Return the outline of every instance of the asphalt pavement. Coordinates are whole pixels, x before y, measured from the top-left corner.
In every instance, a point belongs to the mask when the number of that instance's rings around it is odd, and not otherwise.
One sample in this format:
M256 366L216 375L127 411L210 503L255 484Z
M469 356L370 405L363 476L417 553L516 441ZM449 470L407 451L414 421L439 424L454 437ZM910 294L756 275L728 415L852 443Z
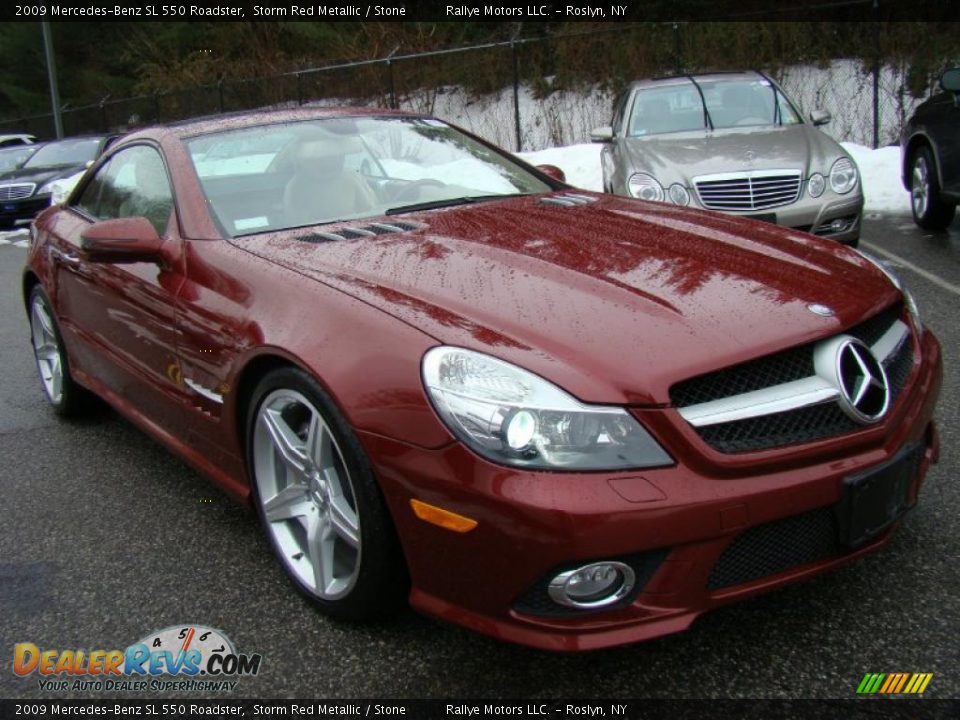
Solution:
M270 552L256 518L108 408L81 422L62 422L46 407L33 362L19 289L25 250L4 235L0 244L0 490L0 697L142 697L133 693L51 693L40 690L36 674L21 679L12 673L14 644L29 642L46 649L122 649L159 628L193 623L221 629L241 652L263 654L260 674L243 679L233 697L314 698L388 697L401 698L852 698L865 672L933 672L925 697L960 697L960 544L958 538L960 447L960 365L960 218L947 234L924 233L909 218L872 216L865 221L863 246L894 266L914 292L927 324L942 341L947 368L937 416L942 438L941 462L931 470L921 500L888 548L857 563L814 580L706 614L688 632L642 644L582 655L555 655L509 645L407 612L388 622L360 626L331 621L315 611L294 592ZM195 693L192 697L225 697L222 693Z

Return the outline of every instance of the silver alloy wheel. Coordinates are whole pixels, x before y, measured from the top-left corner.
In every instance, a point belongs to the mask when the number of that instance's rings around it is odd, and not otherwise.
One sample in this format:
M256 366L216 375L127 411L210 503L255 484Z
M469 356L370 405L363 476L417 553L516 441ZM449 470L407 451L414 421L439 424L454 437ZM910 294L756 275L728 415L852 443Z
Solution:
M329 601L341 599L350 592L356 583L360 567L361 551L360 518L355 490L342 453L321 413L305 395L283 387L268 394L259 407L254 427L252 453L254 480L268 530L288 571L318 598Z
M39 373L46 393L50 401L55 404L60 403L63 396L63 367L61 351L53 323L46 306L40 295L35 295L31 305L31 337Z
M924 155L918 155L914 161L911 186L911 200L915 217L923 217L927 211L930 193L929 178L929 169Z

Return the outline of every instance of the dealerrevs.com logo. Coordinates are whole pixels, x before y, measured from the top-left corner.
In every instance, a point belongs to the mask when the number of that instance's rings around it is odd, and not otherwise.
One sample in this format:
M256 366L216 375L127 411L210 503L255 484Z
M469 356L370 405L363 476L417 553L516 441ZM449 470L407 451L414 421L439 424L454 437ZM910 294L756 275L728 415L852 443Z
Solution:
M14 648L13 672L24 678L36 675L40 690L50 692L73 691L128 691L137 692L206 691L233 691L242 677L258 675L262 662L262 655L237 653L232 642L219 630L199 625L172 626L150 634L123 650L43 649L30 642L18 643Z

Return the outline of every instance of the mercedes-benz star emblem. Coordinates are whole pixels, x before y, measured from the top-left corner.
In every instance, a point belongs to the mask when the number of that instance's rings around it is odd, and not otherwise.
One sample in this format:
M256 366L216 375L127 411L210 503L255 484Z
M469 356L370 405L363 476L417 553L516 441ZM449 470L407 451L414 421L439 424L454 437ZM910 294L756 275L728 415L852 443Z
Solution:
M836 349L835 362L837 386L840 392L839 404L845 413L853 419L864 424L875 422L882 418L889 408L890 398L889 382L884 369L868 347L858 339L847 337Z

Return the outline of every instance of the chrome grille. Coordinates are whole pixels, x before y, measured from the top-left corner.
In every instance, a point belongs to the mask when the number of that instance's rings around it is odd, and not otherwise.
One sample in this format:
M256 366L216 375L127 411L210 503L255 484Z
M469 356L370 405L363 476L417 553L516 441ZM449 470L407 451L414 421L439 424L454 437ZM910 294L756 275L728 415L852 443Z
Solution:
M810 392L809 382L815 374L814 354L817 343L810 343L681 382L670 389L671 401L706 443L720 452L733 453L754 451L813 441L857 431L864 427L849 418L829 396ZM913 372L915 359L912 335L901 317L904 307L899 302L842 333L857 338L872 348L887 372L892 405L906 387ZM724 414L716 406L731 404L736 410ZM901 340L894 345L890 338Z
M801 187L801 172L794 170L768 170L743 173L727 173L701 176L694 178L694 184L701 203L705 208L724 211L749 211L767 209L790 204L798 199Z
M12 200L26 198L31 196L36 188L36 184L10 184L6 185L0 185L0 201Z

